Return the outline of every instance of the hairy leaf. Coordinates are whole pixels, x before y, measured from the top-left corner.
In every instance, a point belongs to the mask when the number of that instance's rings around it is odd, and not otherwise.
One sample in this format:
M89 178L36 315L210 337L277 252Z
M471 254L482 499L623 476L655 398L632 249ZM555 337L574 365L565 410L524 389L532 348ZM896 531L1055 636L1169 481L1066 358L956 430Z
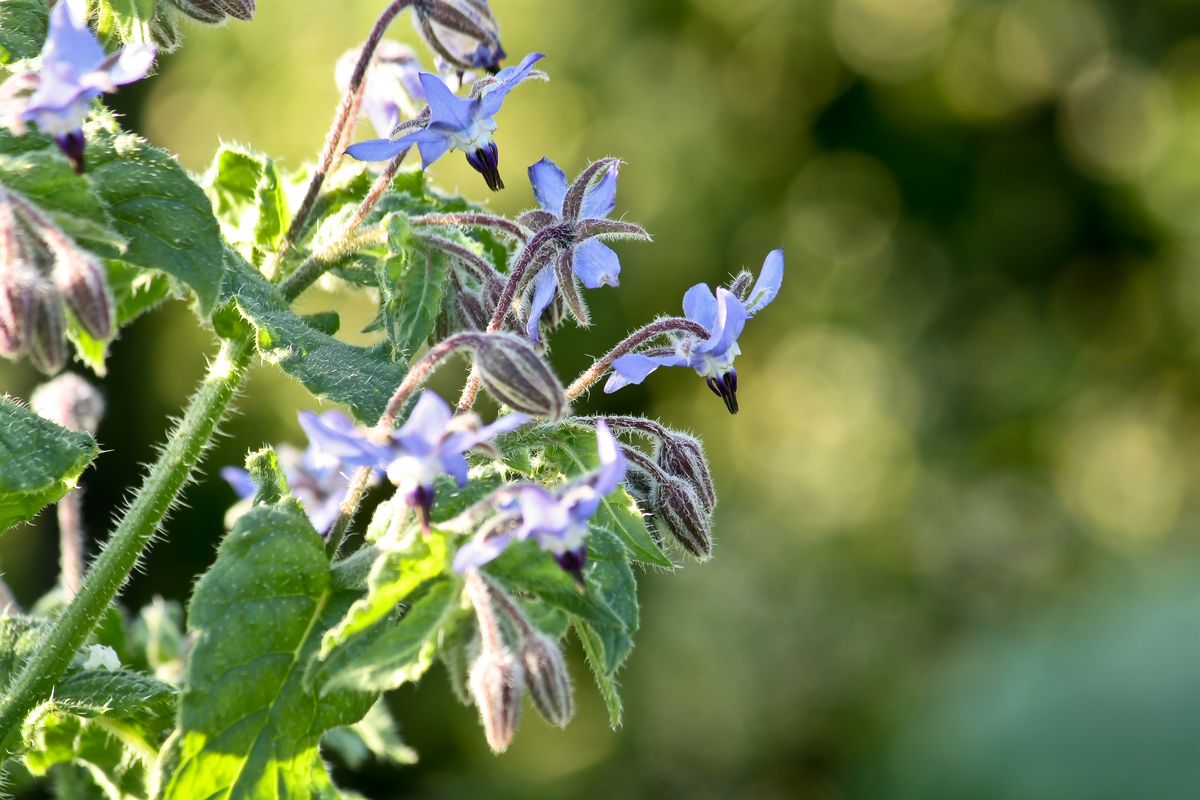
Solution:
M46 622L30 617L18 616L0 616L0 696L4 693L11 681L16 677L25 661L37 650L46 629Z
M379 263L379 283L385 329L398 352L410 355L422 345L432 332L441 308L448 281L448 261L444 256L421 249L414 249L407 254L388 257Z
M0 64L7 64L17 60L31 58L37 55L40 51L48 29L48 7L43 0L0 0Z
M0 397L0 531L32 517L47 504L55 502L74 486L81 473L100 451L96 443L87 433L69 431L37 415L7 397Z
M261 255L277 246L286 229L288 214L282 179L274 161L265 155L234 145L223 145L218 151L204 179L217 218L227 239L249 260L259 264Z

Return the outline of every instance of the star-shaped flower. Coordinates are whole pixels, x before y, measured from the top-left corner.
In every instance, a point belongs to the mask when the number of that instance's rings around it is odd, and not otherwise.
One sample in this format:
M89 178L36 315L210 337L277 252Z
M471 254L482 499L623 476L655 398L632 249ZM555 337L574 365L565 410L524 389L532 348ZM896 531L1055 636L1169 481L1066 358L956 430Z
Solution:
M131 45L110 55L106 54L88 27L82 9L67 0L59 0L51 11L48 37L42 51L40 72L16 74L9 79L16 89L0 93L5 99L4 117L10 117L9 124L20 134L25 123L34 123L41 132L53 137L78 172L83 170L84 139L82 125L92 100L104 93L145 77L151 67L156 51L153 46Z
M492 136L497 127L494 117L509 92L533 73L533 65L544 56L538 52L526 56L518 66L503 69L492 78L475 82L471 98L461 98L455 95L439 77L430 73L420 73L420 81L428 102L429 116L423 127L395 138L369 140L352 145L346 152L354 158L365 161L385 161L391 159L415 144L421 154L423 167L427 168L449 150L456 149L465 152L469 164L483 175L489 188L495 191L504 187L498 171L498 148Z
M718 288L715 294L704 284L694 285L685 295L683 305L686 317L710 332L707 339L684 335L674 336L673 347L666 353L633 353L619 357L613 363L613 372L604 388L605 393L611 393L627 385L640 383L659 366L688 366L704 377L710 389L724 401L730 413L738 413L738 404L736 395L738 376L733 367L734 358L741 352L737 341L748 319L772 301L778 292L783 277L784 259L781 248L768 254L758 279L744 299L724 287Z
M494 437L513 430L527 422L529 417L520 413L509 414L486 426L481 426L476 415L454 416L449 406L436 393L427 390L422 393L406 422L382 443L373 441L363 432L329 427L322 419L310 414L301 416L301 424L314 444L346 465L371 467L384 473L403 495L410 506L419 509L426 528L434 499L434 483L439 474L448 474L461 486L467 485L469 467L464 454L471 449L483 447Z
M458 572L480 567L496 558L513 541L536 540L543 550L552 553L560 566L582 586L582 570L586 563L588 523L595 513L603 497L616 489L623 479L626 471L626 459L619 444L602 420L597 425L598 469L584 480L568 485L555 494L538 485L522 485L503 492L497 504L513 524L488 526L473 540L459 549L452 566Z

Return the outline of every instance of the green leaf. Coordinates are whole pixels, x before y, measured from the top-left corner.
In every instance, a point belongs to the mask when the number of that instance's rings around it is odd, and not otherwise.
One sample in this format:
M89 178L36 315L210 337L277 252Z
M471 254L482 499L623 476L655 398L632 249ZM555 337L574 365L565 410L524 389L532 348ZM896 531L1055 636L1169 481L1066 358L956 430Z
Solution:
M395 255L379 262L379 283L385 328L397 352L411 354L423 344L432 332L441 309L448 281L449 265L446 258L422 249L412 248L404 255Z
M96 443L87 433L69 431L37 415L7 397L0 397L0 531L31 518L45 505L55 502L74 486L81 473L100 451Z
M275 249L286 230L288 213L282 178L273 160L265 155L228 143L219 149L204 179L214 211L227 239L238 247L243 256L257 264L266 251Z
M272 285L235 253L229 253L230 268L224 296L234 299L242 315L256 328L258 348L264 358L276 364L299 381L315 395L347 406L358 420L365 423L374 423L382 413L388 401L407 373L404 363L393 362L387 344L365 349L346 344L314 328L294 313Z
M380 698L362 720L350 726L335 728L327 732L322 740L322 745L336 753L352 770L363 766L371 756L383 763L399 766L415 764L418 760L417 753L401 740L396 730L396 724L384 700Z
M256 493L253 499L255 504L274 504L291 494L287 479L280 465L275 451L269 447L249 454L246 459L245 467L256 487Z
M286 502L276 506L257 506L246 513L223 541L212 569L198 583L189 608L189 628L200 635L189 659L179 718L182 739L163 757L169 772L163 783L163 798L337 797L317 753L320 736L329 728L353 724L365 714L376 698L360 692L331 693L319 701L301 679L326 630L341 619L355 595L334 589L322 540L296 503Z
M609 713L611 728L616 729L622 725L623 706L619 693L619 688L614 675L604 668L604 647L599 637L585 621L575 619L575 627L583 646L588 663L595 678L603 700Z
M43 719L36 729L28 732L25 743L24 764L34 775L44 775L52 766L61 765L59 769L72 764L82 768L98 790L98 795L112 800L131 800L147 797L146 780L152 752L140 752L123 739L120 732L98 720L89 720L70 715L54 714ZM77 786L73 788L84 790L89 787ZM98 796L89 793L82 796Z
M622 486L603 498L597 511L589 525L592 529L601 528L617 536L634 559L670 569L675 566L661 549L647 528L644 517L634 500ZM595 432L557 426L544 442L546 457L561 469L564 477L572 477L593 471L599 466Z
M46 623L35 618L25 617L0 616L0 696L4 693L12 679L16 677L25 661L36 651L46 630Z
M174 725L176 694L174 688L158 679L129 670L84 669L64 678L56 687L52 703L56 710L85 718L104 717L125 723L127 728L133 727L157 748Z
M96 24L98 32L105 37L114 37L123 44L154 44L151 27L155 9L155 0L100 0Z
M0 0L0 64L8 64L17 60L31 58L39 54L48 29L48 8L44 0Z
M129 264L146 269L162 270L195 292L201 314L209 315L221 289L225 267L224 246L218 225L205 194L173 157L133 134L120 132L111 121L101 120L86 127L88 138L89 179L97 195L105 205L119 233L128 240L128 248L119 258Z

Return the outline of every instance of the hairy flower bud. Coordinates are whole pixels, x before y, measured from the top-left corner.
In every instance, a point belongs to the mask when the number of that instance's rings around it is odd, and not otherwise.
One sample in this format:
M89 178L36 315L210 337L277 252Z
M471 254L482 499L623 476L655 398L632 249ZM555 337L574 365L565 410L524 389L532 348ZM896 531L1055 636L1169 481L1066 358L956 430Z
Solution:
M55 259L51 279L61 293L72 313L84 329L95 339L102 341L112 337L114 321L114 305L105 270L97 260L64 237L58 244L48 241Z
M525 339L511 334L497 333L480 337L475 343L475 365L482 384L496 400L516 410L535 415L558 419L563 415L567 403L563 387L547 363Z
M218 24L224 21L227 16L247 21L252 19L255 13L255 0L170 0L174 5L185 14L198 21L209 24Z
M64 367L68 359L66 339L67 326L62 306L62 298L49 281L39 281L34 288L34 300L30 354L31 363L40 371L48 375L53 375Z
M514 735L519 719L525 683L522 665L508 647L493 649L485 647L472 666L468 682L471 694L480 712L481 720L488 744L496 754L506 750Z
M716 504L717 498L709 467L701 442L694 437L674 431L667 430L661 441L656 453L656 462L667 474L681 479L690 485L703 503L705 511L711 513Z
M527 687L534 704L544 719L556 726L564 728L574 715L573 692L569 676L561 650L555 642L541 632L535 631L525 638L521 654L524 667Z
M417 28L429 47L450 66L459 70L482 69L495 74L500 68L500 62L507 56L499 41L498 24L490 10L487 0L418 0L414 5Z
M734 279L731 283L729 290L743 302L747 300L754 282L754 274L747 270L742 270Z
M12 205L0 199L0 355L13 356L23 353L28 347L31 334L36 294L34 290L38 277L34 259L27 236L20 228Z
M30 405L37 414L69 430L84 431L95 435L104 411L104 401L98 390L78 375L67 372L40 386L34 391L30 399Z
M669 478L659 485L656 508L658 518L666 529L687 551L703 561L712 555L711 517L704 509L696 493L683 480Z

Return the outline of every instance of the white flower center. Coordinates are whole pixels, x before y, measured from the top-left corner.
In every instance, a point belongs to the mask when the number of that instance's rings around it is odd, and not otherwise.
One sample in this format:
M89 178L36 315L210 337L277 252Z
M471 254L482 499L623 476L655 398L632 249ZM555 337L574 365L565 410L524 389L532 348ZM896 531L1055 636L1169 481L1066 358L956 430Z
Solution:
M467 153L473 152L487 146L492 140L491 134L496 130L497 124L491 117L475 120L470 127L464 130L451 132L448 138L451 149L457 149Z

